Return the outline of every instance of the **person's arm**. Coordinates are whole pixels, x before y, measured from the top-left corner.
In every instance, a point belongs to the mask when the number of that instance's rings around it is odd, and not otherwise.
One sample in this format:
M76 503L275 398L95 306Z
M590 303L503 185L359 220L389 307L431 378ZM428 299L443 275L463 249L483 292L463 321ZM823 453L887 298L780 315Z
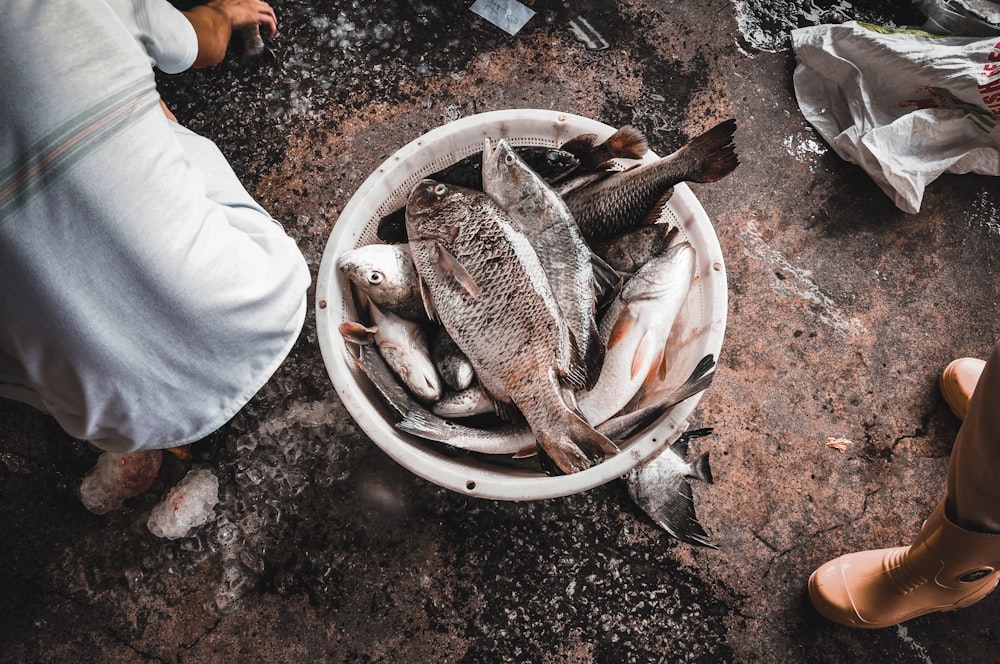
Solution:
M277 22L273 8L266 2L259 0L211 0L206 4L197 6L183 13L195 29L198 41L198 55L192 67L198 68L216 65L224 59L233 29L261 24L263 33L272 38L277 31Z

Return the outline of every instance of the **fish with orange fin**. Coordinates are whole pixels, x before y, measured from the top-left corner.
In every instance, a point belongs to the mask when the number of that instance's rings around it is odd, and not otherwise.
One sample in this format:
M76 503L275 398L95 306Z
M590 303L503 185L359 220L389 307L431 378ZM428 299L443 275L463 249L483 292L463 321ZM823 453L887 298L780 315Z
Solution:
M582 134L564 143L560 149L570 153L577 158L579 162L578 171L599 171L613 168L615 159L641 159L648 150L648 143L646 137L636 128L630 125L625 125L601 143L597 143L597 134Z
M632 400L651 372L661 372L663 364L668 361L664 350L672 327L686 299L694 278L695 252L690 243L682 242L674 245L649 261L626 282L621 292L601 320L600 333L607 346L604 366L597 384L590 390L579 394L578 403L580 410L596 426L616 415Z

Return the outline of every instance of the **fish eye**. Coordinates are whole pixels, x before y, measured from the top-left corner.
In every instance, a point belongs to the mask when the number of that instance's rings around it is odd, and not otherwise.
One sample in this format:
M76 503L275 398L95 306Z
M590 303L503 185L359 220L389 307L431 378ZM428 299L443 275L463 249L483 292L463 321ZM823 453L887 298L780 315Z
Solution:
M447 188L443 183L439 183L434 187L433 191L436 195L440 196L446 194Z
M505 157L505 162L507 165L511 165L515 163L515 158L514 154L510 153L508 153Z
M375 285L381 284L384 280L384 276L381 272L373 271L368 275L367 279L370 284Z

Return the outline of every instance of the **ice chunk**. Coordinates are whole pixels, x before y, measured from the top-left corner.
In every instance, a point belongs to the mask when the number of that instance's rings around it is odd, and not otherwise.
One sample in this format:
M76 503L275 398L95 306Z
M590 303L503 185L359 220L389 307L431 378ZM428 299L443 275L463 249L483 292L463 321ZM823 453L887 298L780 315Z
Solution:
M169 490L160 502L152 510L147 522L150 532L161 538L176 539L186 537L196 528L207 523L215 518L214 508L218 502L219 481L210 470L192 470L175 486Z
M80 489L80 498L85 507L94 514L103 514L121 508L124 501L147 491L157 476L162 458L162 451L157 449L123 453L104 452L100 456L96 464L83 479Z

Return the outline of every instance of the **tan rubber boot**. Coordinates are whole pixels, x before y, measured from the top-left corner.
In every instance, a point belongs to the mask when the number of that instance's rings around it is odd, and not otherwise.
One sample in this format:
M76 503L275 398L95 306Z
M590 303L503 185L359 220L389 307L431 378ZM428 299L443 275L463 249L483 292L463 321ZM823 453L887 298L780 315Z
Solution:
M964 608L980 600L994 590L1000 579L1000 536L964 530L947 519L943 501L927 519L912 546L859 552L845 555L824 564L811 575L808 586L811 602L818 612L831 621L848 626L868 629L887 627L929 613Z
M949 363L941 374L939 382L940 390L944 399L952 411L960 419L964 421L967 414L970 400L985 366L985 361L973 358L960 358Z

